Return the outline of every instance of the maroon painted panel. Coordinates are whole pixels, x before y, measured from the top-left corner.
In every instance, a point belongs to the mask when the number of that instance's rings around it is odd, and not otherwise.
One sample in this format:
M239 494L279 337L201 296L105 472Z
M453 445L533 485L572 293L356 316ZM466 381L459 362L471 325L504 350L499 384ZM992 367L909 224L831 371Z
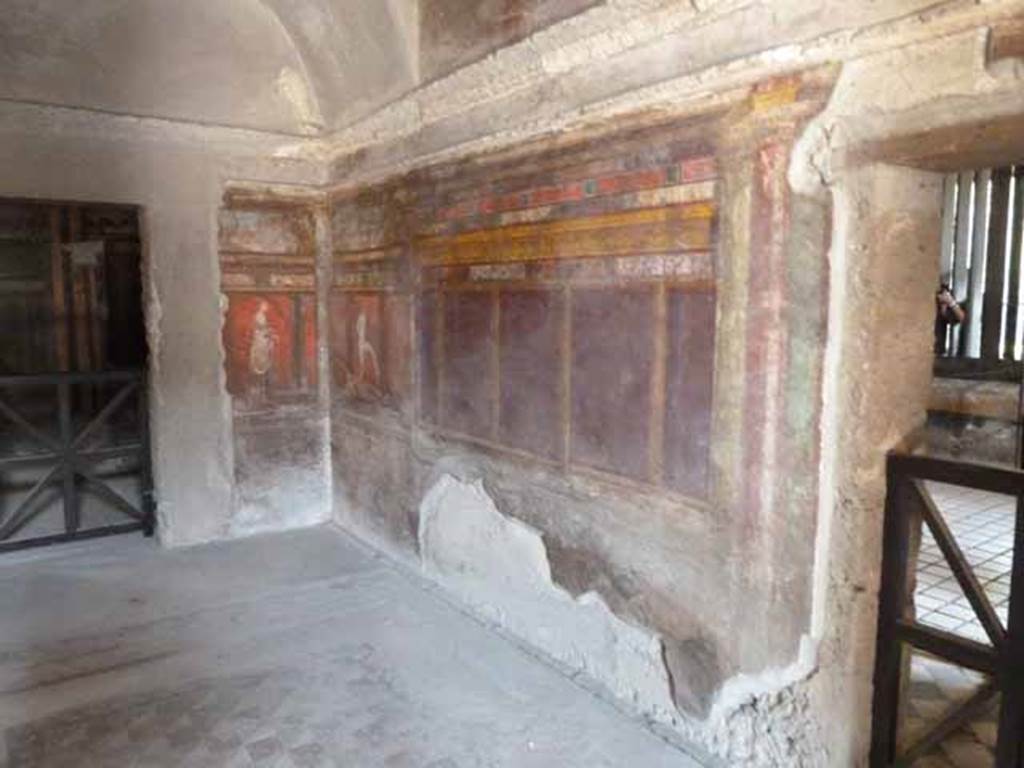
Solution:
M575 291L572 298L572 411L571 458L573 462L641 479L650 478L649 443L651 400L650 382L654 366L654 288L624 289L601 288Z
M558 459L562 451L562 358L560 346L564 314L564 300L561 291L539 290L511 290L503 292L500 298L500 353L501 393L499 441L503 444L552 459Z
M411 390L411 380L410 359L411 353L410 298L405 294L385 293L383 300L383 313L385 344L382 355L386 377L387 390L396 401L403 403L407 401Z
M715 324L715 298L713 294L676 291L668 293L668 351L666 377L666 418L664 432L664 474L667 485L681 492L698 497L706 496L708 487L709 453L712 406Z
M491 437L494 406L495 359L494 350L494 312L496 304L494 295L488 291L450 291L444 295L444 338L443 361L444 378L442 416L444 426L460 433L484 438Z
M420 418L427 423L437 423L438 389L438 349L436 329L436 314L438 307L438 294L432 291L421 294L418 304L418 315L417 319L420 404Z

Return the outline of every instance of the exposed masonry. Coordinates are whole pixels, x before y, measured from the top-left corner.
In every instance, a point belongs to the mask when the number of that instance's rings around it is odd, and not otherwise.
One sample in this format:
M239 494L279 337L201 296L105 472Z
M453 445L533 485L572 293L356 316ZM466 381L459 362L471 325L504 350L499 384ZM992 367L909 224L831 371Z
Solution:
M797 684L813 672L815 663L813 646L806 642L792 667L732 678L716 695L709 718L702 722L685 717L673 705L670 676L664 664L662 640L655 634L617 618L599 595L591 591L575 597L554 581L542 534L520 521L501 514L480 479L467 482L443 473L421 500L419 516L419 549L423 572L474 610L477 614L532 646L574 673L581 673L634 712L669 730L665 731L724 759L731 766L766 766L817 765L823 756L809 730L808 696Z
M467 484L446 473L428 490L420 505L418 540L424 570L490 620L578 672L582 672L606 686L616 697L630 702L638 711L663 721L674 711L667 672L662 659L662 645L656 635L617 619L598 594L591 592L575 597L554 583L541 533L518 520L501 515L480 479Z

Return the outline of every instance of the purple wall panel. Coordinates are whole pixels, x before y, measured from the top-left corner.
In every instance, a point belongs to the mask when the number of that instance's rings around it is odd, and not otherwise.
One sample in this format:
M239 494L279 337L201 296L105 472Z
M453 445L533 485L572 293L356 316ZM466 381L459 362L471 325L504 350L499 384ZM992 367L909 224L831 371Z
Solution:
M666 483L669 487L692 496L703 497L707 494L712 401L715 329L715 299L713 294L670 291L668 295L668 352L666 378L666 418L664 434L664 470Z
M435 292L425 292L420 297L417 323L419 338L418 350L419 358L420 416L422 420L428 423L437 423L438 383L437 369L438 361L438 349L435 325L438 297Z
M444 295L444 375L442 421L445 427L467 435L484 438L491 438L494 410L495 354L494 322L495 297L490 291L450 291Z
M572 421L571 458L573 462L644 480L650 478L649 440L651 403L651 378L654 366L654 288L606 288L577 290L572 297Z
M560 458L562 447L562 380L561 329L563 325L564 303L561 291L545 290L507 290L500 297L500 341L501 397L499 439L501 443L551 459Z

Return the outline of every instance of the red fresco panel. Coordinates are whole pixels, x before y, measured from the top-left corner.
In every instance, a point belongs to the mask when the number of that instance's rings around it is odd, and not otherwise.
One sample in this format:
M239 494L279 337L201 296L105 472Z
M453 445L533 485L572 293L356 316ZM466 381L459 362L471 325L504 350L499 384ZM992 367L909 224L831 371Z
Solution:
M688 495L703 497L707 494L708 480L715 336L715 296L708 293L689 293L676 290L668 293L668 351L666 377L666 400L664 438L664 476L668 486Z
M496 303L491 292L477 291L451 292L444 294L444 340L443 361L444 379L442 413L443 426L463 434L485 438L490 437L493 420L493 396L495 375L493 318Z
M345 398L366 402L395 402L404 398L407 392L408 320L407 299L380 292L334 294L330 299L332 376L338 392Z
M650 479L649 444L651 401L650 383L654 361L654 288L628 289L601 288L575 291L572 298L572 362L571 461L639 479Z
M296 389L296 376L294 350L294 304L292 295L282 294L234 294L229 296L223 331L226 357L228 391L244 406L256 409L269 405L281 394Z
M386 389L391 397L403 403L408 399L410 388L410 368L409 364L411 352L410 335L410 301L407 295L388 293L383 298L384 348L382 355Z
M560 351L564 301L561 291L537 290L502 291L500 299L500 350L501 396L499 438L501 443L550 459L558 459L561 453L563 419L561 373L564 363Z
M302 295L300 299L303 312L303 354L302 359L305 372L305 384L311 390L315 390L318 382L317 326L316 297L312 295Z

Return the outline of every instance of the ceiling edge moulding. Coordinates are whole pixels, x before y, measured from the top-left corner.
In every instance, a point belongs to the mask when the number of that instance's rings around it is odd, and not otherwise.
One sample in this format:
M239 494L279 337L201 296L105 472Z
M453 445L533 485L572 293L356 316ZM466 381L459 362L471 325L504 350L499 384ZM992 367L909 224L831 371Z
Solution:
M648 42L621 55L588 62L556 76L539 76L512 92L469 87L460 97L441 97L465 84L502 81L503 59L514 49L533 46L536 35L398 100L352 128L329 135L316 145L305 145L332 164L329 180L338 188L400 173L462 155L495 150L528 140L569 130L585 130L603 121L639 113L686 115L732 97L760 81L812 67L847 62L971 30L986 33L994 15L1012 29L1024 13L1024 1L1018 0L997 8L949 2L927 14L913 14L860 29L831 31L768 49L743 52L727 62L728 51L707 67L691 69L686 51L696 45L695 37L711 34L709 23ZM669 64L649 69L642 83L635 72L637 64L656 59ZM737 20L729 16L717 21L730 25Z
M19 129L36 130L35 125L45 123L48 130L69 131L100 137L112 138L111 131L117 132L115 137L122 138L152 134L164 142L178 138L185 140L261 143L273 150L278 157L300 157L315 148L316 140L302 135L232 125L147 115L139 115L95 108L0 97L0 112L6 115L0 126L0 131L15 132Z

